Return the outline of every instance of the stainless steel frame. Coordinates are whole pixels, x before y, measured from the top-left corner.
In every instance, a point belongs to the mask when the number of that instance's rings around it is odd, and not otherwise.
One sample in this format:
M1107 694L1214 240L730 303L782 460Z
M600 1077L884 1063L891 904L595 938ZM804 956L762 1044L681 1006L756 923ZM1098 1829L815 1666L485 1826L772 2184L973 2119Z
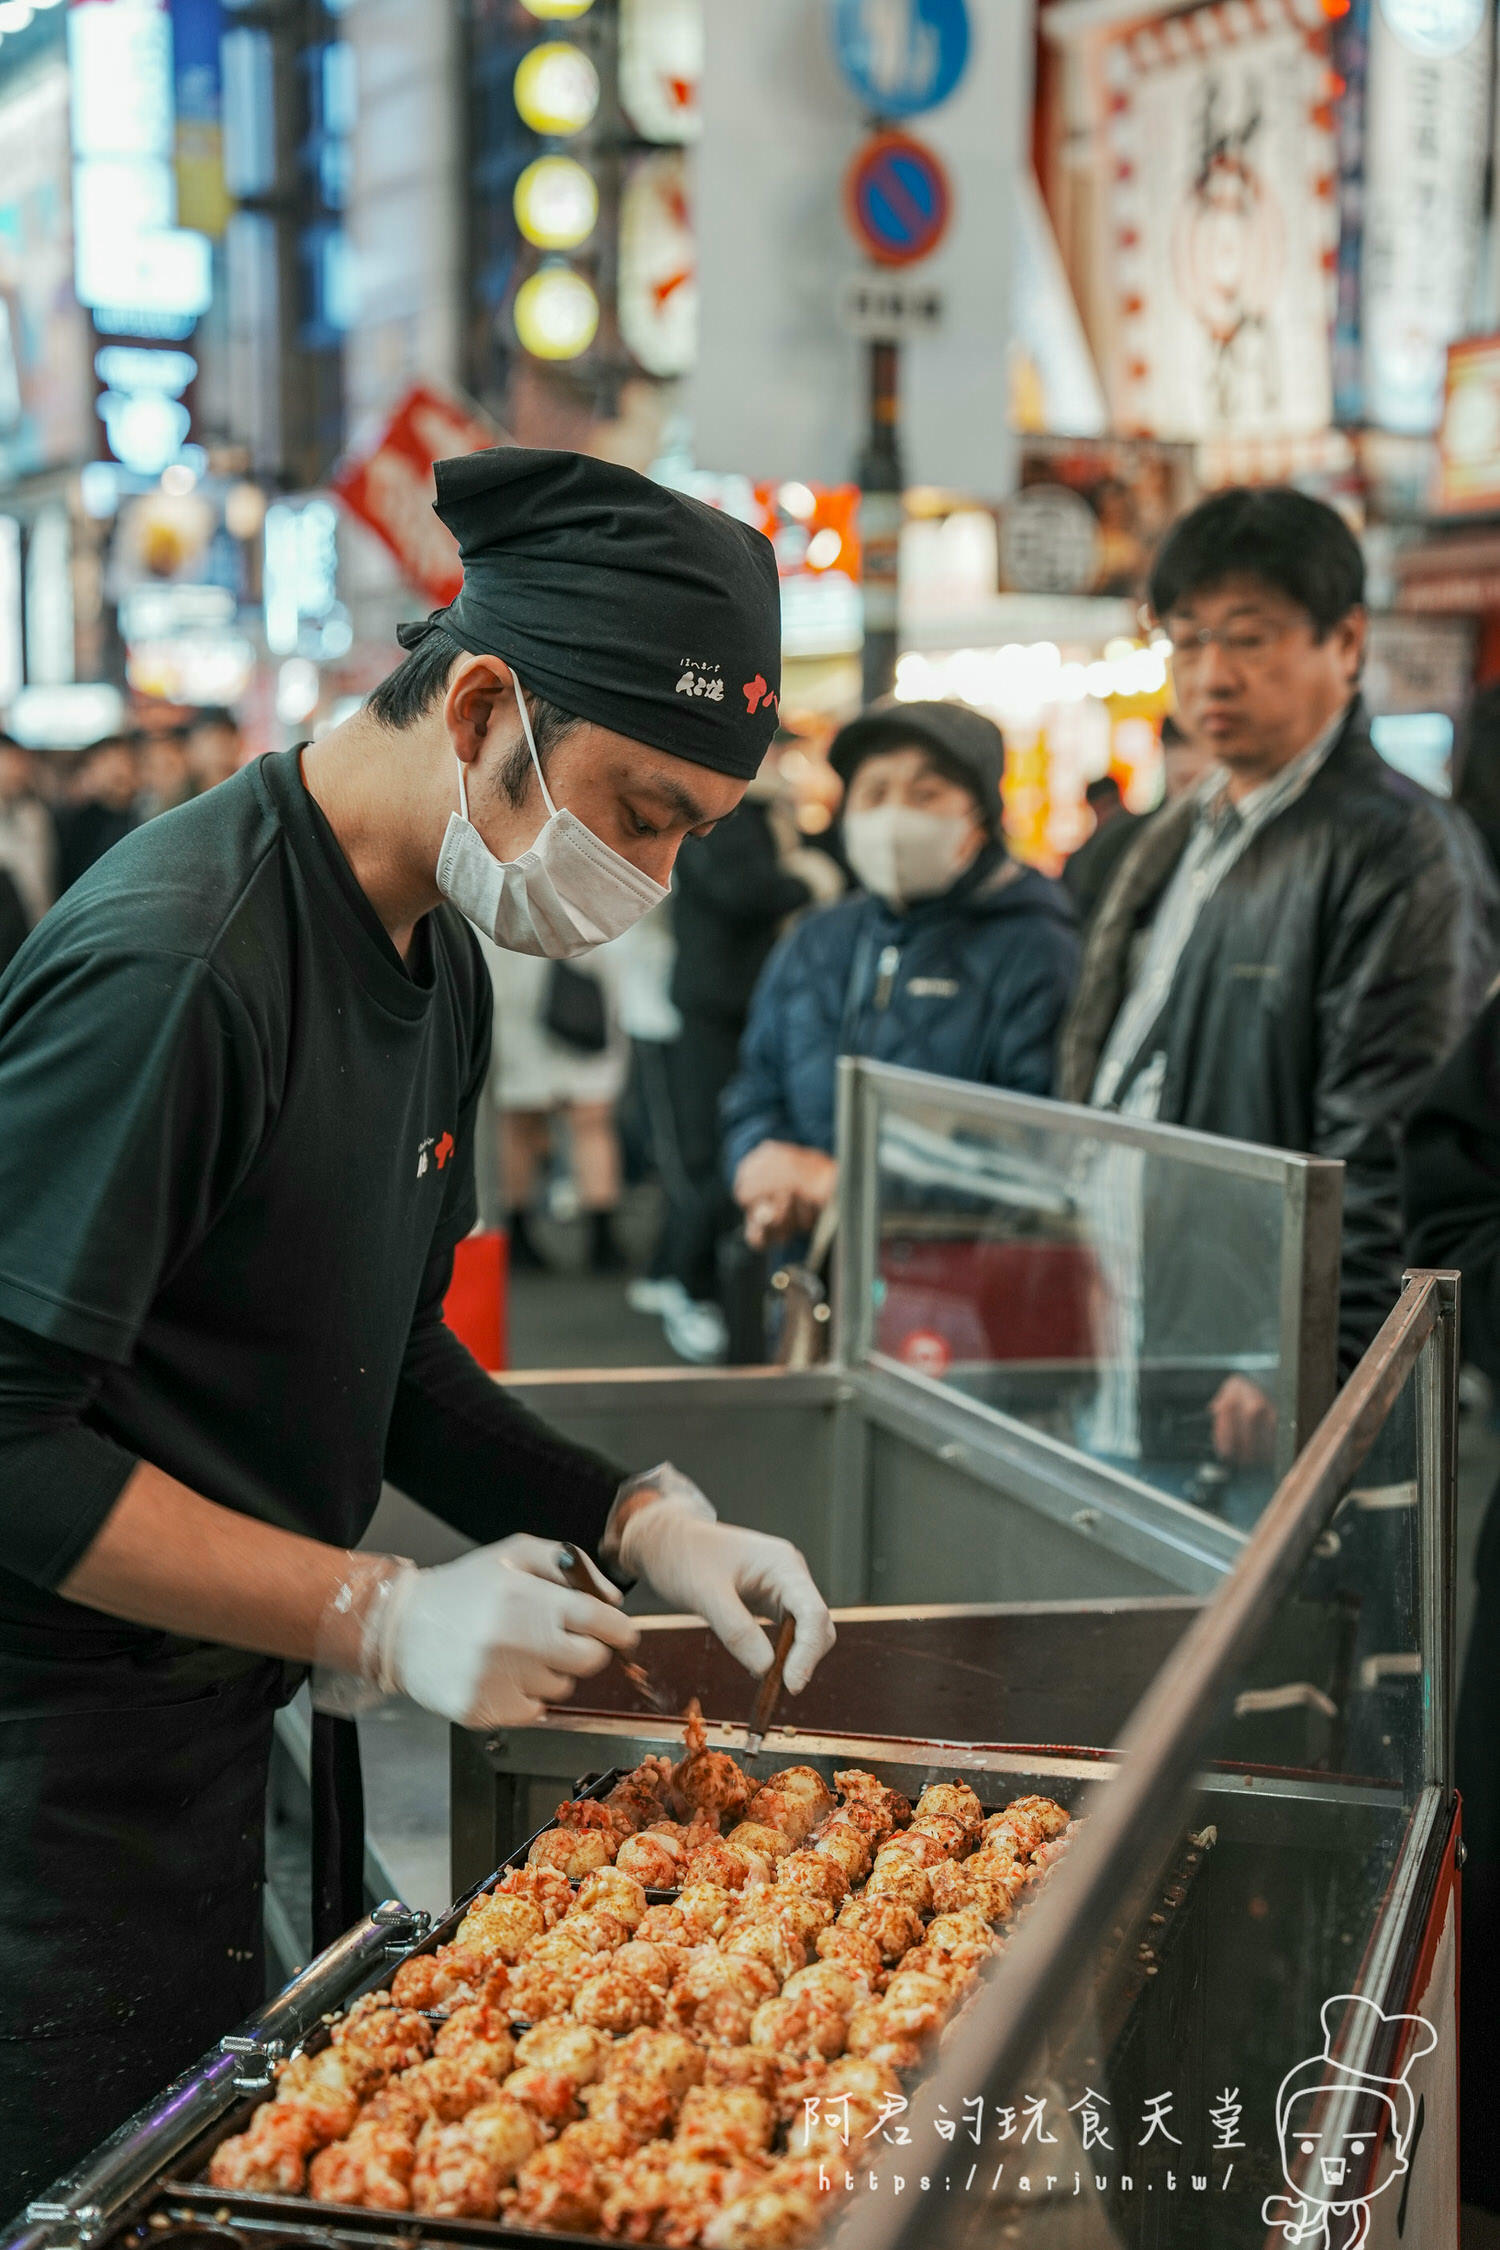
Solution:
M1181 1824L1216 1707L1333 1519L1403 1385L1415 1372L1425 1652L1431 1674L1423 1739L1423 1789L1410 1818L1397 1879L1390 1887L1364 1971L1370 1996L1386 2004L1400 1937L1420 1903L1416 1884L1453 1812L1449 1692L1452 1675L1453 1410L1458 1370L1457 1276L1414 1272L1379 1336L1275 1496L1227 1581L1169 1657L1120 1740L1118 1771L1089 1801L1090 1820L1068 1863L1067 1879L1044 1893L1000 1961L990 1985L955 2030L930 2084L931 2100L960 2115L963 2099L979 2086L1017 2083L1065 2012L1124 1899ZM896 2250L922 2235L925 2214L873 2190L852 2208L835 2239L852 2250ZM942 2145L929 2118L917 2124L897 2166L876 2157L871 2172L940 2172Z

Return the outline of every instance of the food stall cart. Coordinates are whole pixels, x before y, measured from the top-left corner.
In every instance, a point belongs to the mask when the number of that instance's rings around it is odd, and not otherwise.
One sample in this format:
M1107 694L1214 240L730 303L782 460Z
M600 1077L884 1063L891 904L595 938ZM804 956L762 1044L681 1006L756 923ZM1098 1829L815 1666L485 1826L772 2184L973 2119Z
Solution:
M1415 1276L1360 1369L1331 1408L1339 1168L860 1064L844 1071L839 1302L831 1363L799 1372L526 1376L513 1386L570 1430L634 1459L671 1455L713 1489L726 1515L796 1536L839 1602L840 1640L806 1694L745 1760L746 1683L698 1624L645 1618L648 1668L708 1713L708 1738L761 1778L794 1763L830 1779L853 1764L901 1791L961 1775L988 1811L1037 1794L1082 1817L1074 1841L912 2084L909 2114L848 2156L861 2188L828 2214L859 2250L937 2231L1045 2246L1275 2244L1281 2196L1295 2215L1324 2130L1346 2140L1345 2177L1370 2203L1372 2239L1441 2241L1453 2178L1456 1839L1450 1745L1456 1293L1450 1277ZM467 1901L585 1779L681 1753L682 1727L649 1713L613 1669L548 1726L453 1740L453 1912L436 1925L390 1901L0 2239L3 2250L283 2245L520 2240L500 2221L425 2218L207 2188L204 2165L265 2095L277 2057L327 2037L325 2016L455 1935ZM1208 1477L1207 1401L1231 1373L1252 1379L1277 1403L1278 1463ZM1018 1303L1030 1272L1050 1275L1051 1326L1034 1349L994 1276L1007 1260ZM1306 2061L1311 2123L1277 2105L1283 2077ZM1415 2011L1434 2027L1429 2052L1386 2018ZM1384 2130L1365 2123L1377 2079L1392 2088Z
M1207 1601L853 1617L818 1703L770 1734L748 1769L762 1777L793 1763L830 1778L853 1764L899 1790L961 1775L988 1807L1036 1792L1074 1813L1070 1848L1045 1874L975 1987L904 2081L901 2107L837 2158L824 2146L820 2236L847 2250L914 2250L984 2241L1086 2250L1275 2245L1331 2215L1347 2241L1447 2243L1456 2240L1455 2014L1457 1829L1451 1777L1452 1579L1458 1296L1453 1276L1417 1274ZM509 2222L317 2203L205 2182L214 2149L253 2115L288 2044L327 2040L323 2016L456 1934L466 1901L436 1927L389 1903L0 2238L4 2250L353 2248L359 2244L519 2244L536 2236ZM480 1745L465 1786L514 1806L521 1786L618 1766L653 1748L678 1756L681 1729L603 1707ZM703 1677L700 1629L665 1619L647 1627L647 1661L685 1683ZM724 1716L708 1736L744 1759L742 1718ZM731 1702L728 1674L705 1682L711 1706Z

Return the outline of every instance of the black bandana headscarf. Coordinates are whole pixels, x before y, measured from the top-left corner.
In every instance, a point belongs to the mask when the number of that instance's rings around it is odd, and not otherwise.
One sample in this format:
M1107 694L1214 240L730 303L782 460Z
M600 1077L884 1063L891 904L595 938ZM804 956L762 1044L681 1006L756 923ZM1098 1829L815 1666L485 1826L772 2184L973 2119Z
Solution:
M437 514L456 536L464 568L464 587L451 605L430 618L469 652L496 654L514 666L522 685L564 712L721 773L752 778L775 731L780 683L780 605L777 566L769 540L742 522L618 465L564 451L502 447L436 463ZM428 627L401 627L402 645L413 646Z

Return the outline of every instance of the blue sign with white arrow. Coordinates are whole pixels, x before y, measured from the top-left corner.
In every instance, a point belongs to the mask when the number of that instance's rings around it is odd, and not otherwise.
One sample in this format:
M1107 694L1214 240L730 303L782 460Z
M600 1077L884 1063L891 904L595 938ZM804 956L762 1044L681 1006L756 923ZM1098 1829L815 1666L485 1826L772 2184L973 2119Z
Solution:
M944 101L960 83L970 55L970 25L967 0L835 0L834 41L839 66L861 101L878 117L903 118L914 116Z

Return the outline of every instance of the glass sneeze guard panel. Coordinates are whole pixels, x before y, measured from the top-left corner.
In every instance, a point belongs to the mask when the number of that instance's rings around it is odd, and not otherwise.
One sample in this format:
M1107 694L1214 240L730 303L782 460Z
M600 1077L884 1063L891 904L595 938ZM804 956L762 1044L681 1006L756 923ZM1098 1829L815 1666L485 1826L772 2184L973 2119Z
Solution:
M863 1063L844 1063L842 1146L848 1154L842 1275L845 1354L1001 1415L1243 1532L1253 1523L1333 1390L1341 1166L1097 1112Z

